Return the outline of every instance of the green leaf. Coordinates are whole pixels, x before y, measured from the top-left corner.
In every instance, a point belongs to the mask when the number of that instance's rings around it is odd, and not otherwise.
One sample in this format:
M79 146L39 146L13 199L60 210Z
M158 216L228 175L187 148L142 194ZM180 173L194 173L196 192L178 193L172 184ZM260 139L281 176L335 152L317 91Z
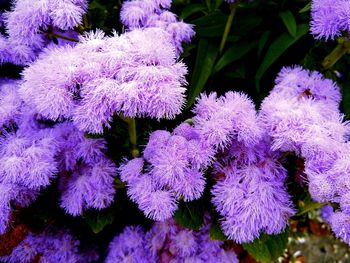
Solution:
M244 79L246 76L246 65L244 64L242 64L234 70L226 73L224 75L230 78L237 78Z
M173 217L178 224L187 228L195 230L199 230L203 223L204 211L202 200L195 200L197 201L187 202L180 202L178 208L175 213Z
M257 90L259 91L260 87L259 89L260 80L269 68L286 50L308 32L309 28L309 24L301 24L297 26L297 30L296 37L293 38L289 33L284 33L278 37L274 41L270 46L259 68L258 69L255 77L256 85Z
M106 212L102 211L104 212L99 212L95 214L96 213L87 215L85 218L84 218L86 222L90 227L94 234L95 233L96 234L100 232L108 225L112 224L115 218L115 214L111 211Z
M189 90L189 94L188 98L187 107L189 107L194 103L195 99L200 93L204 87L212 72L213 67L218 53L218 46L211 43L206 39L201 39L199 42L196 60L192 77L191 82L191 86Z
M213 222L210 229L210 238L213 240L219 240L223 241L228 240L228 239L224 233L223 232L218 222L216 221L217 222Z
M198 12L203 12L204 14L207 9L205 5L203 4L189 4L187 5L186 5L182 12L180 16L181 19L185 19L191 15Z
M257 239L252 242L248 243L243 243L243 248L248 251L249 254L253 256L256 260L264 262L270 262L275 260L282 255L287 246L289 230L287 228L285 231L277 235L269 235L263 234Z
M226 66L239 59L242 57L255 47L258 44L255 42L250 42L247 41L243 42L234 44L234 46L228 49L227 50L222 56L216 64L214 68L214 72L218 72Z
M202 17L201 17L190 22L190 23L195 25L196 35L196 36L200 38L205 37L221 37L224 31L227 19L228 16L224 14L220 11L219 10Z
M297 214L296 215L296 216L300 216L307 213L320 208L327 204L328 203L320 203L311 201L307 203L301 202L299 202L299 209Z
M312 2L311 0L310 2L299 11L299 13L302 13L307 12L311 10Z
M292 37L294 37L296 36L297 26L296 21L291 11L289 10L279 13L279 15L281 18L288 31Z
M265 31L261 37L260 38L258 45L258 49L257 56L260 57L263 50L271 34L271 31Z
M258 27L262 24L263 19L262 17L255 14L247 14L243 16L238 16L236 15L233 21L232 30L233 35L243 36L251 34L249 33Z

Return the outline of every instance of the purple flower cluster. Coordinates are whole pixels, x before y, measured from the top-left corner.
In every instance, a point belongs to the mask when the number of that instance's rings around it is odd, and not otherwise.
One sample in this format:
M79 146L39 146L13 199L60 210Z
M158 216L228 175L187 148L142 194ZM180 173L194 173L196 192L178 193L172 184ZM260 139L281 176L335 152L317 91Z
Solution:
M84 138L84 134L76 129L72 123L65 123L56 125L54 132L59 143L60 151L56 154L59 161L60 177L61 206L68 213L75 216L81 215L84 209L101 209L110 205L113 201L115 191L113 178L116 173L116 167L113 161L106 157L104 153L106 149L105 141L102 139L92 139Z
M313 0L311 8L311 32L315 37L317 39L323 38L328 39L334 39L334 37L342 35L345 32L350 32L350 22L349 24L350 16L350 5L349 1L343 0Z
M2 126L7 126L8 128L11 124L16 123L19 117L22 107L23 103L18 94L18 90L20 83L19 81L8 79L0 79L0 133L2 130Z
M167 220L167 221L155 223L150 230L146 233L138 226L125 228L123 232L115 237L109 246L109 252L105 263L120 262L194 262L202 263L206 262L211 263L217 262L228 263L239 263L236 254L230 250L226 250L222 248L223 242L209 239L209 230L210 226L207 222L199 231L188 230L175 224L173 220Z
M73 119L74 124L81 130L96 133L102 133L104 127L109 127L109 123L115 114L122 114L127 117L148 116L155 118L172 118L181 111L184 101L186 66L182 63L176 61L174 50L169 35L160 28L149 28L141 30L134 30L119 36L105 37L103 32L98 31L87 34L74 48L67 46L47 50L44 54L29 67L24 70L23 75L24 82L21 87L20 92L25 102L31 105L44 117L52 120L65 119Z
M213 196L212 201L218 211L222 217L221 224L223 230L226 235L238 243L249 242L255 239L263 232L270 234L277 234L284 230L288 222L289 217L294 213L289 195L284 184L287 174L281 163L279 162L280 154L270 150L270 141L267 139L259 142L258 144L249 146L243 145L239 142L233 141L220 163L216 164L217 173L224 178L218 178L217 184L213 187L212 192Z
M6 31L7 36L0 35L0 63L9 62L16 64L23 65L27 64L33 61L41 50L50 43L50 40L44 32L48 30L54 32L58 30L67 30L67 34L71 34L72 29L77 26L82 22L82 18L87 9L87 0L66 0L62 1L56 0L40 0L36 1L26 0L15 0L13 4L11 11L5 12L2 16Z
M171 0L150 1L148 0L133 0L124 2L121 11L121 22L131 30L141 28L158 27L168 32L172 39L172 42L176 49L177 56L181 54L183 50L182 45L183 42L188 43L195 34L195 33L191 25L178 20L175 14L169 11L171 4Z
M219 98L214 92L208 96L202 95L198 100L194 110L193 122L201 137L210 145L217 149L216 161L214 165L217 182L212 189L212 202L222 217L221 222L222 229L227 236L239 243L251 241L259 236L262 231L271 234L280 233L285 227L289 218L293 213L289 196L284 186L284 182L286 178L286 172L279 161L279 154L270 150L270 141L258 123L258 117L253 103L246 95L235 92L229 92Z
M317 72L311 72L298 67L282 69L276 81L276 85L270 94L262 103L260 115L262 123L273 140L272 148L276 150L295 152L299 156L305 160L305 172L310 194L313 199L319 202L332 202L339 203L341 211L327 216L329 222L336 235L350 244L349 232L345 226L346 218L350 218L350 181L347 177L350 173L350 149L348 140L350 132L349 122L343 122L343 116L339 111L339 104L341 97L338 87L330 80L325 79Z
M254 104L244 93L228 92L224 96L218 97L216 93L212 93L207 96L203 94L201 96L198 100L193 111L195 115L193 118L194 125L204 139L211 145L218 149L223 149L230 143L232 139L236 140L244 144L248 145L257 143L262 138L262 130L257 124L257 117Z
M11 203L22 207L28 205L36 198L40 189L49 186L59 173L60 186L62 195L61 200L61 206L69 213L73 215L81 214L84 208L101 209L107 207L113 200L115 191L113 178L116 173L116 165L105 156L105 141L101 139L84 139L84 133L78 130L73 124L68 122L49 126L42 123L39 115L33 113L32 109L19 98L18 89L19 81L4 79L0 83L1 104L0 109L2 118L0 124L0 190L2 198L0 204L0 233L5 233L11 213Z
M51 262L83 263L98 260L98 255L95 251L91 250L88 252L80 251L79 246L80 242L73 237L69 232L61 230L51 229L52 230L47 230L39 234L35 234L30 231L28 235L12 252L11 255L0 257L0 261L8 263L15 263L19 262L23 263L38 262Z
M132 200L136 202L140 208L149 218L161 221L170 218L177 208L177 200L182 198L186 201L194 200L198 198L202 195L205 184L205 180L203 174L204 169L210 164L215 153L214 149L209 145L200 139L200 135L193 127L186 123L183 123L175 129L173 133L162 130L155 131L150 135L148 144L144 150L142 158L136 158L124 164L119 168L121 179L128 183L128 194Z

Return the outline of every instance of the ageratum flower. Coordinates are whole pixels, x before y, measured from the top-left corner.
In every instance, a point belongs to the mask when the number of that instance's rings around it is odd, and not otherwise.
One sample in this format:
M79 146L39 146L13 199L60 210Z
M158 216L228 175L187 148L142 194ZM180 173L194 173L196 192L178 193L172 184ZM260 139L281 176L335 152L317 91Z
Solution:
M288 222L288 219L294 212L290 198L284 185L286 177L286 171L278 160L279 154L275 152L271 152L269 140L258 143L255 158L247 161L245 154L238 152L229 153L227 159L235 160L220 167L217 172L224 175L214 186L212 190L213 197L212 201L218 211L223 218L221 220L221 225L224 232L229 238L239 243L248 242L252 241L264 232L270 234L277 234L284 230Z
M58 30L70 30L82 23L82 17L87 10L87 0L66 0L62 1L54 0L40 0L36 1L24 0L13 1L12 9L4 13L3 18L8 37L4 39L7 44L7 48L0 48L0 57L4 57L3 61L21 65L25 65L33 61L41 50L51 42L43 32L50 28L54 31Z
M223 149L228 146L232 140L237 140L242 143L248 145L252 145L258 142L262 136L262 132L260 128L257 124L257 118L254 104L245 94L234 92L228 92L223 96L218 98L216 93L214 93L207 95L202 94L198 100L193 111L195 115L193 121L196 128L203 137L209 144L214 146L219 149Z
M25 263L33 262L33 260L39 260L39 262L67 262L71 263L82 262L91 262L99 259L96 252L92 251L88 252L80 251L79 248L80 241L75 238L66 230L58 230L51 227L43 232L41 233L35 233L29 232L28 236L17 246L14 249L10 255L0 257L3 262L10 263L18 262Z
M48 50L35 62L23 71L24 81L20 91L25 102L31 105L44 117L52 120L67 119L73 119L74 124L81 130L96 133L102 133L104 127L109 127L109 123L115 114L122 114L128 117L135 117L172 118L181 111L184 101L186 66L182 63L176 61L174 49L166 32L156 27L142 30L137 30L118 36L107 38L99 31L84 37L78 45L73 48L68 46Z
M58 155L60 174L60 185L61 197L60 204L63 209L68 213L75 216L82 214L83 210L91 208L100 209L107 207L112 203L115 193L114 182L114 178L116 171L116 165L104 154L105 148L105 142L101 139L92 139L84 138L84 134L76 129L71 123L64 123L56 126L54 132L59 142L60 149Z
M189 43L191 39L195 34L195 33L191 25L178 20L175 14L169 11L171 4L170 0L155 1L141 0L134 0L130 1L125 1L122 6L121 13L121 22L131 30L139 28L158 27L168 32L172 39L172 42L176 50L177 57L181 54L183 50L182 43Z
M166 131L159 130L152 133L149 138L149 141L143 153L143 158L137 158L125 163L119 168L121 179L128 183L128 194L132 200L136 202L141 210L150 218L161 221L170 218L177 207L177 199L182 198L186 201L197 199L201 196L204 190L205 182L203 174L204 169L211 163L215 152L207 143L201 140L198 132L188 124L184 123L177 127L172 134Z
M211 240L209 236L210 223L207 218L205 224L199 231L188 230L175 224L174 220L170 220L155 223L149 231L145 233L139 226L133 227L126 227L122 233L116 236L110 244L106 262L196 262L213 262L234 263L238 262L236 254L231 250L222 249L223 241Z
M343 32L349 32L350 28L350 22L349 24L350 14L350 4L348 1L340 0L313 0L311 8L311 32L317 40L323 38L327 40L329 39L333 39L338 36L342 35Z
M348 233L345 229L346 222L349 211L349 202L350 182L349 178L350 168L350 149L348 139L350 132L349 123L343 120L343 116L339 111L339 105L341 98L339 88L332 81L325 79L317 72L311 72L298 67L284 68L277 79L275 87L267 98L263 101L259 115L262 124L272 139L272 150L291 151L304 159L306 177L311 198L319 202L330 202L339 203L341 209L332 215L326 215L326 220L330 222L331 227L335 234L346 242L349 242Z

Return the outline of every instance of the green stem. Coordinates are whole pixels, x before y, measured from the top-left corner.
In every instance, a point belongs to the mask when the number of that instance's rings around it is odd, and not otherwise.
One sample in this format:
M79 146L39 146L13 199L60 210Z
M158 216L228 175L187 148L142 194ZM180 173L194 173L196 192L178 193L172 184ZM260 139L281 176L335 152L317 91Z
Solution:
M122 120L124 120L128 125L129 137L131 145L131 153L133 157L138 157L139 155L139 150L137 147L137 135L136 126L136 122L135 118L131 118L122 116L120 116Z
M48 33L50 37L54 37L59 38L70 41L75 42L80 42L76 39L72 38L62 35L55 33L52 32Z
M334 66L335 63L344 55L349 52L350 48L350 39L348 38L343 38L345 39L341 39L337 46L330 54L326 56L322 63L322 67L325 69L329 69Z
M225 45L225 44L227 40L228 35L229 35L233 20L234 17L237 9L238 3L237 1L236 3L230 4L230 10L231 10L227 21L226 24L222 39L220 45L219 50L220 55L224 49Z

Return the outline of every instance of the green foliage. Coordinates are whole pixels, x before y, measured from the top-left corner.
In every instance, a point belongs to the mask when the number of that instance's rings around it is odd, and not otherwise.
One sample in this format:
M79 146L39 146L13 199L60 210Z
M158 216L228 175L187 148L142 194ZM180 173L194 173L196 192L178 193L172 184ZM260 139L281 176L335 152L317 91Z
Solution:
M115 218L115 214L111 211L101 211L103 212L93 213L92 213L83 217L88 225L89 225L92 231L92 232L96 234L101 232L106 226L111 224L113 223Z
M308 24L302 24L297 26L296 35L294 38L290 34L286 33L281 34L278 38L276 38L272 44L270 46L262 62L258 69L255 77L256 81L256 86L259 91L260 83L260 81L262 77L268 69L286 50L303 36L308 32L309 28Z
M281 18L288 31L293 38L297 37L296 36L297 30L297 26L296 21L291 11L289 10L279 13L279 15Z
M277 235L269 235L263 234L257 239L252 242L243 244L244 249L245 249L257 260L263 262L271 262L275 260L279 257L283 255L284 251L287 248L289 230L287 228L285 231Z
M210 42L209 40L203 38L199 41L197 56L195 65L192 77L191 84L190 92L188 97L187 106L190 107L194 102L196 98L200 93L203 89L207 81L211 75L212 70L218 53L218 47Z
M228 240L228 238L223 232L220 226L219 222L215 221L214 221L211 226L209 234L210 234L210 238L213 240L219 240L223 241Z
M199 230L203 223L204 211L203 201L204 200L201 199L190 202L180 202L177 210L174 215L174 219L178 224L187 228L195 230Z

